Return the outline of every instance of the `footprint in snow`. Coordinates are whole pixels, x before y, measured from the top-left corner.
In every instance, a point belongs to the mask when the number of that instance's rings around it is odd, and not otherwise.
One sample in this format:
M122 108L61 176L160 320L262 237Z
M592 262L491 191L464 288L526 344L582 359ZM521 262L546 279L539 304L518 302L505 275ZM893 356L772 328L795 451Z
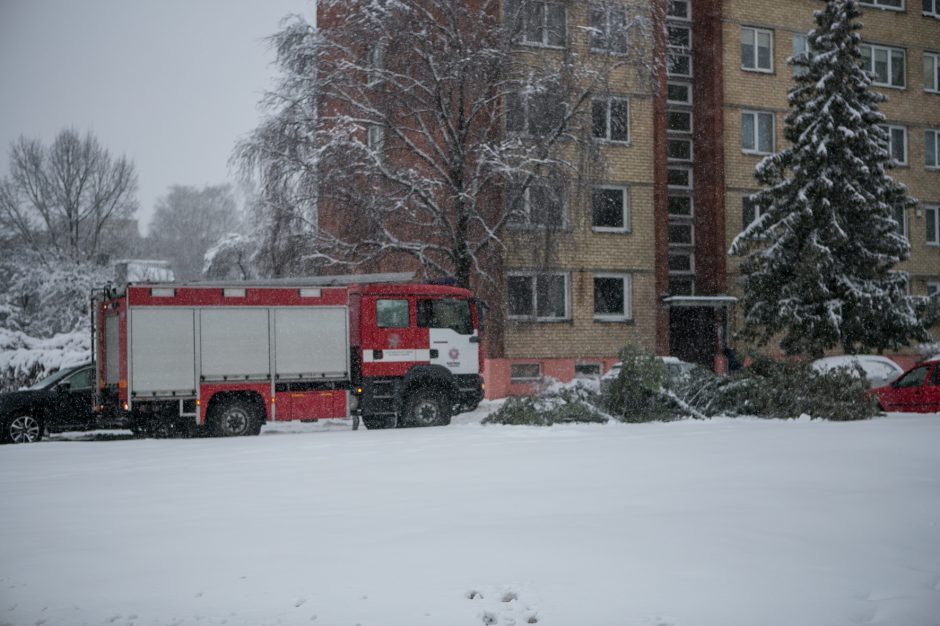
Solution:
M303 598L299 598L294 604L295 608L299 608L305 604L307 599Z
M466 593L465 596L468 599L472 600L479 599L483 599L483 594L475 590L471 590Z
M509 603L514 601L518 599L518 595L511 591L507 591L502 597L501 601L504 603Z
M496 623L498 618L493 614L488 612L484 612L482 616L482 623L486 626L490 626Z
M527 619L527 623L530 624L534 624L538 623L538 619L536 615L530 615Z

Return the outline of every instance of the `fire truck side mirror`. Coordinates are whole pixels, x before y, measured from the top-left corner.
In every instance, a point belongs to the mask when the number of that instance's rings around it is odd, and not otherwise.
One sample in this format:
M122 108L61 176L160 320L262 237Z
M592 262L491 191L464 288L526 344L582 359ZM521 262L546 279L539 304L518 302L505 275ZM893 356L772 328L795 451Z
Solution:
M469 338L470 343L480 343L481 340L479 336L474 335Z

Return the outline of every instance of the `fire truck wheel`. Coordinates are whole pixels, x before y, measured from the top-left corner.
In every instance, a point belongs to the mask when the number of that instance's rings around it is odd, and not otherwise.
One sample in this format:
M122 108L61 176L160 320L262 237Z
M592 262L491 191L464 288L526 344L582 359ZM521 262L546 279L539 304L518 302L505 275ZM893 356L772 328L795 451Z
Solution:
M424 388L418 390L411 395L407 401L403 420L406 426L436 426L449 424L451 419L450 408L451 404L444 396L443 392L433 388Z
M256 435L260 432L261 424L251 404L241 399L234 398L222 402L213 408L212 423L212 431L216 436L225 437Z

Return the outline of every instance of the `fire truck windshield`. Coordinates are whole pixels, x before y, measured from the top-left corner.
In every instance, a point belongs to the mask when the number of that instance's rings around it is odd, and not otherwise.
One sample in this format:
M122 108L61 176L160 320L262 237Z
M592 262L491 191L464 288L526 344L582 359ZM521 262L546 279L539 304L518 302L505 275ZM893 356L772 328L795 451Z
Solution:
M444 328L453 330L459 334L468 335L473 333L472 319L470 313L469 302L465 300L441 299L418 300L417 315L418 326L426 328Z

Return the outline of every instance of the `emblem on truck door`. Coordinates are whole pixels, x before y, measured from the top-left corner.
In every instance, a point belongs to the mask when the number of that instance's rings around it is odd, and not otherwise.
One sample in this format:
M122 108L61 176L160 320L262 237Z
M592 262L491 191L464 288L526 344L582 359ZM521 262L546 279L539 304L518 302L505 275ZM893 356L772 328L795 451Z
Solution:
M460 355L458 348L454 347L452 348L451 348L449 352L449 356L452 361L457 361Z
M389 347L393 349L398 348L401 342L401 339L399 335L393 333L388 336Z

